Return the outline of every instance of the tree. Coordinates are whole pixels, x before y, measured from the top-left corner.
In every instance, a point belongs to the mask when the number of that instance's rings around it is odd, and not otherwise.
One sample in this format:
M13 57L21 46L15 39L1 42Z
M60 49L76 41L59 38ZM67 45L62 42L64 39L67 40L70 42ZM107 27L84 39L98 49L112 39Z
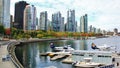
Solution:
M3 25L1 23L0 26L0 34L4 35L5 31L5 29Z
M10 28L6 28L8 29L5 29L5 33L6 35L10 35L11 31L10 32Z
M43 34L39 34L38 33L37 38L42 38L43 36Z

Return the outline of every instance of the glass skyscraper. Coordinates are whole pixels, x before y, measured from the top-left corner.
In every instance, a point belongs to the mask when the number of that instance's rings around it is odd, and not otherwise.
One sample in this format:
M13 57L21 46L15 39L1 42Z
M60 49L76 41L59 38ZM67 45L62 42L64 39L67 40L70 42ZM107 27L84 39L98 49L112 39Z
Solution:
M10 0L0 0L0 23L6 28L10 28Z
M36 30L36 9L33 5L31 6L32 5L27 5L24 11L24 31L29 30Z
M60 12L52 14L52 27L53 31L59 32L60 31L61 32L65 29L63 28L64 24L64 18L62 17Z
M67 20L66 27L66 31L71 32L75 32L77 28L76 26L75 17L75 10L68 10L67 13Z
M14 20L15 24L14 27L18 29L23 29L23 25L24 19L23 21L24 14L24 10L26 6L27 4L28 6L28 3L24 1L20 1L16 3L15 4L15 9Z
M46 32L48 28L47 27L48 24L47 19L48 21L47 16L47 11L43 12L41 12L40 15L40 30L45 30Z
M80 32L87 33L88 33L88 23L87 14L83 15L85 16L81 16L80 21Z

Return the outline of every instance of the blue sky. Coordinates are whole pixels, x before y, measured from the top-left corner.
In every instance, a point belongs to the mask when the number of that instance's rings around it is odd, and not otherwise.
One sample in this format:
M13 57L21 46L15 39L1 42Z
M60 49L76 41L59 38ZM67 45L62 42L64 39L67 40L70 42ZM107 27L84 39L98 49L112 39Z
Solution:
M114 28L118 28L119 32L120 30L120 0L23 0L26 1L32 5L34 5L37 9L37 15L39 19L40 13L40 12L44 11L48 11L48 16L49 20L51 20L51 16L52 14L57 12L59 11L61 12L63 17L65 17L65 21L66 23L67 11L67 10L72 9L74 9L75 10L76 20L78 22L78 26L79 26L80 18L82 15L87 14L88 14L88 25L92 25L96 27L97 28L99 28L107 30L113 31ZM14 15L14 6L15 2L22 1L20 0L11 0L11 14Z

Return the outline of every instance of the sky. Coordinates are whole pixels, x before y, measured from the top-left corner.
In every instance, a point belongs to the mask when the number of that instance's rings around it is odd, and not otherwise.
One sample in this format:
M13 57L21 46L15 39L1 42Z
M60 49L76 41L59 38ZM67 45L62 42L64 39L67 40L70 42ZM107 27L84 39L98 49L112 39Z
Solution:
M26 1L26 2L31 4L29 5L34 5L37 9L37 16L39 19L40 13L40 12L45 11L49 12L48 13L48 17L50 21L51 19L52 14L60 11L63 17L65 17L65 21L66 23L67 11L70 9L75 10L76 21L78 22L78 26L81 26L79 25L80 23L80 17L86 14L88 14L88 25L91 25L97 28L101 28L102 30L113 31L114 28L117 28L120 32L120 0L24 0L22 1ZM15 3L21 1L21 0L11 0L11 7L10 11L11 15L14 15L14 7Z

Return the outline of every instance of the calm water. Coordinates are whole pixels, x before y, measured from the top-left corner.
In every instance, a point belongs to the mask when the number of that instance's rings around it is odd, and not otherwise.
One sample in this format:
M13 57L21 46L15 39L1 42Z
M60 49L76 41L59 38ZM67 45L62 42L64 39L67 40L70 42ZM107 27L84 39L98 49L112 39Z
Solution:
M41 53L52 51L51 50L49 46L50 41L51 42L55 42L53 43L57 46L71 45L74 49L79 50L92 50L90 45L91 45L92 42L96 43L94 44L101 46L99 45L103 45L105 44L111 46L116 46L118 51L120 50L119 47L120 49L120 37L112 37L108 38L102 38L91 40L64 40L48 41L34 43L22 44L21 46L17 46L16 51L17 58L18 58L21 63L22 63L25 68L54 68L52 67L57 68L71 68L73 67L69 64L65 64L61 63L62 58L61 60L54 61L50 61L50 59L51 58L47 57L40 56L40 52Z

